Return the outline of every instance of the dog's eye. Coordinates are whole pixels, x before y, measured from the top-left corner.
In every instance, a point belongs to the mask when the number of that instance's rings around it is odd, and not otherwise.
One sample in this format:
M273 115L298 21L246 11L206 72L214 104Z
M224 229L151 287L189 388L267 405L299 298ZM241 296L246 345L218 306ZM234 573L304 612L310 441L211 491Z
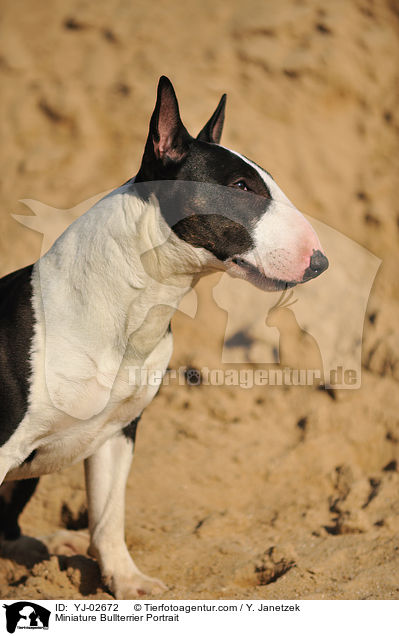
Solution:
M250 189L244 180L239 180L233 184L236 187L240 189L245 191L249 191Z

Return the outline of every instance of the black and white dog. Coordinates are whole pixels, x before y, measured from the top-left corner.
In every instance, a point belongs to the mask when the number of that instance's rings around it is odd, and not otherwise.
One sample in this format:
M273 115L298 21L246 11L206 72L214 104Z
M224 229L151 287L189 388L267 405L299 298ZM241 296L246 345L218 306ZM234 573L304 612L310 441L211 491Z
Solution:
M89 553L97 558L106 584L117 598L129 598L141 593L155 593L163 584L142 574L131 559L124 541L124 496L137 423L142 412L156 394L158 386L130 382L129 368L160 371L159 384L172 353L171 317L182 298L203 274L222 269L267 290L283 289L319 276L329 264L310 225L280 190L270 175L251 161L219 144L224 120L225 96L197 138L191 137L181 120L174 90L168 78L160 78L157 99L140 169L137 176L104 198L70 226L38 262L0 279L0 506L0 531L4 544L19 540L18 517L35 488L39 477L84 459L88 501L90 540Z

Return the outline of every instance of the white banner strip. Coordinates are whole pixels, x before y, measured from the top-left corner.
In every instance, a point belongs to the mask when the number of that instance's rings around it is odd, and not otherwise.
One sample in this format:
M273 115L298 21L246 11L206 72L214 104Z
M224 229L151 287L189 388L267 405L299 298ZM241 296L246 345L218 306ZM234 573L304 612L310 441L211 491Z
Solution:
M396 624L399 611L399 601L328 601L206 600L196 601L182 600L166 601L144 600L120 601L78 601L64 600L39 602L27 601L3 601L0 613L0 634L9 633L24 636L22 630L35 630L53 634L71 634L71 630L88 635L116 633L121 634L185 634L204 636L204 630L254 630L260 634L271 633L282 634L335 636L339 633L348 634L352 628L363 636L374 636L386 628L390 630Z

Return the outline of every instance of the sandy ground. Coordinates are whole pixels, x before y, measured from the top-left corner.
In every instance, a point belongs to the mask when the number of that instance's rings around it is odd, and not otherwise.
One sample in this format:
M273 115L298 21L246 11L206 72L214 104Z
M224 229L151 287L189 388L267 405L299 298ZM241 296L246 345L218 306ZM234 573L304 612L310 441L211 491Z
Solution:
M169 74L179 95L183 118L190 131L197 132L212 112L222 92L228 92L228 111L223 141L267 168L300 209L338 230L383 259L369 301L364 324L362 388L355 390L320 391L312 387L287 387L165 386L145 413L138 433L136 454L127 492L127 543L141 569L169 584L163 598L268 598L399 599L399 426L398 419L399 343L395 321L399 298L396 256L399 221L396 185L398 170L398 114L399 5L397 1L248 0L243 11L242 2L149 2L121 0L35 2L2 0L0 30L0 154L0 274L33 262L40 254L42 236L21 226L10 214L29 214L21 199L35 199L59 209L69 209L92 196L123 183L137 170L155 97L158 75ZM84 555L55 557L33 565L19 564L0 559L0 595L4 598L109 598L94 562ZM211 295L219 277L213 276L199 283L196 318L179 313L174 320L175 353L170 367L219 365L227 318ZM21 518L26 535L39 536L66 527L80 527L85 503L81 466L44 478Z

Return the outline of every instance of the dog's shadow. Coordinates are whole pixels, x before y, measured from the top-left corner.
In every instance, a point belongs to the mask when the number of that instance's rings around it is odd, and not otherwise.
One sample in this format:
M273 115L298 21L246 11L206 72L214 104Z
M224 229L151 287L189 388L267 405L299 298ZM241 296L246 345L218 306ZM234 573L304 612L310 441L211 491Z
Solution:
M0 558L7 559L16 564L24 566L31 573L33 569L39 564L44 563L54 557L57 559L60 572L68 572L68 577L73 585L77 585L80 593L85 596L97 593L98 590L106 591L102 582L100 570L97 562L88 556L81 554L66 555L60 554L52 554L44 542L39 539L23 535L15 541L2 541L0 544ZM28 576L24 575L17 581L9 585L12 587L16 587L27 580ZM71 574L68 570L72 570Z

